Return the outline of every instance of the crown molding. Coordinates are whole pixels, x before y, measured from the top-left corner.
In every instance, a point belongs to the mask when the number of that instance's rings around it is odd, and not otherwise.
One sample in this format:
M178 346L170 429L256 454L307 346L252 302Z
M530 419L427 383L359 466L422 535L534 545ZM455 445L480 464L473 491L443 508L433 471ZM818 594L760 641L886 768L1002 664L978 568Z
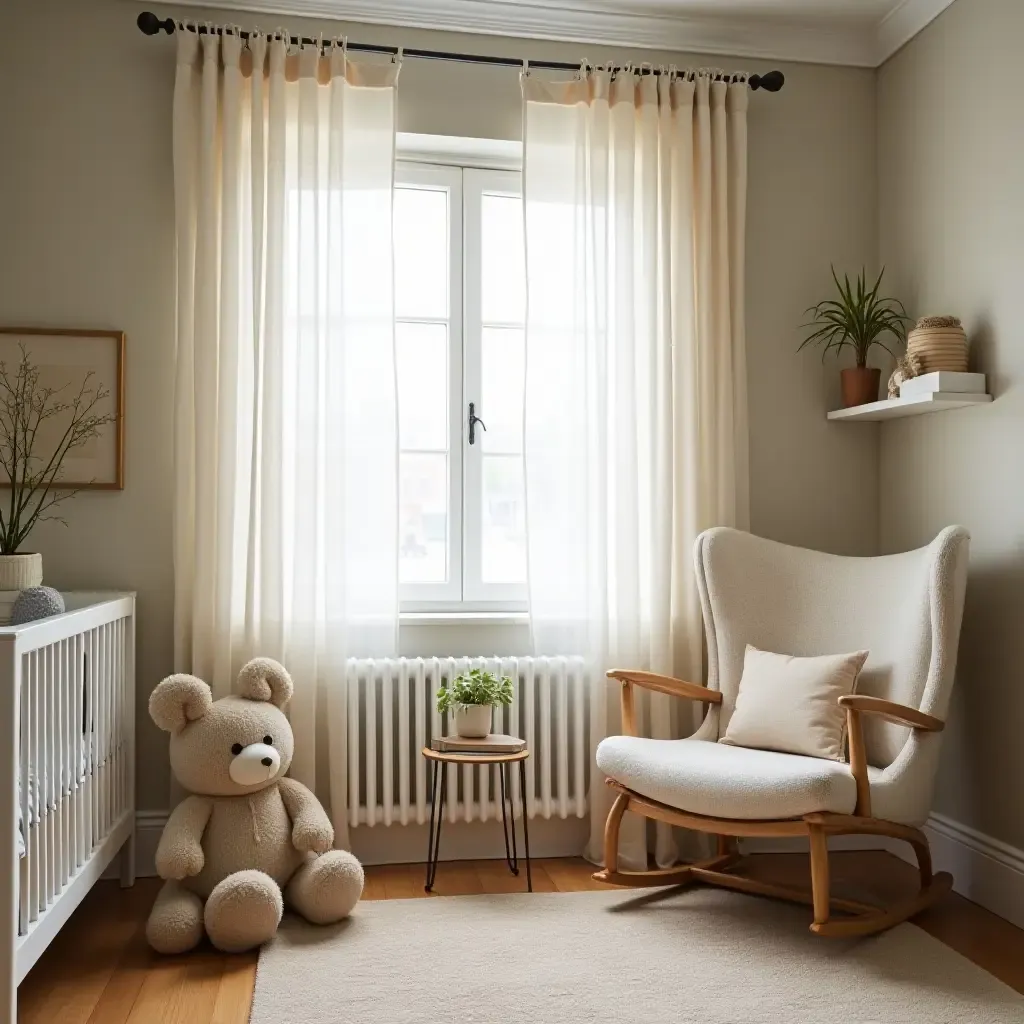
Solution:
M880 65L955 0L900 0L877 24L862 25L795 22L765 16L744 18L724 15L676 15L652 11L615 9L609 5L578 0L393 0L384 5L376 0L216 0L218 8L284 17L297 16L350 22L495 36L551 40L763 60L779 60L874 68ZM207 6L208 0L176 0L181 6Z
M484 35L563 41L753 59L780 60L868 67L874 65L875 43L873 30L840 29L760 18L681 16L617 10L571 0L500 2L493 0L399 0L383 5L373 0L216 0L219 8L285 16L297 16ZM186 6L207 6L202 0L176 0Z
M878 66L882 64L954 2L954 0L901 0L882 18L877 29L877 41L874 65Z

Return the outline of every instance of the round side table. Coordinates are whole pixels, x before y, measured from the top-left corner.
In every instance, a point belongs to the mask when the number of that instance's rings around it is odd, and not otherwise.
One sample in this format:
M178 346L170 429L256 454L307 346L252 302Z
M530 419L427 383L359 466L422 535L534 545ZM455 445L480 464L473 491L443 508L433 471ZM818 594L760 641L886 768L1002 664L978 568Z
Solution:
M513 875L519 875L519 867L509 773L511 765L518 763L520 776L520 790L523 797L523 835L526 861L527 891L532 893L532 879L530 861L528 827L525 803L526 785L525 763L530 754L527 749L512 753L477 754L473 753L438 751L425 746L421 753L433 764L431 788L431 813L429 829L425 891L431 892L435 881L447 787L447 765L498 765L501 794L502 821L506 853L506 861ZM511 830L511 848L509 839Z

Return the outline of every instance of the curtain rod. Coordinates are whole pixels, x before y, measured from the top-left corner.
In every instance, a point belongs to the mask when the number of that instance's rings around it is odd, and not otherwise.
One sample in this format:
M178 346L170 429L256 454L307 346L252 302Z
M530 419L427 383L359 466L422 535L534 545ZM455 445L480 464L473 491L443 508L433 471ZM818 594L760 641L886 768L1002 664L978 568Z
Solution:
M401 53L405 57L484 65L523 68L524 61L516 58L429 50L349 42L346 47L352 51L372 53L395 56ZM137 18L138 28L146 35L153 36L164 30L168 35L173 34L178 26L172 18L160 19L152 12L144 11ZM748 77L747 83L752 90L762 89L768 92L778 92L783 86L786 76L779 70L771 70L762 75L755 74ZM580 63L528 60L528 67L543 70L579 71ZM212 31L220 34L221 28L200 23L183 25L187 30L202 34ZM319 45L321 41L304 37L289 37L291 45ZM241 30L238 34L242 40L247 40L251 33ZM716 77L729 78L727 73Z

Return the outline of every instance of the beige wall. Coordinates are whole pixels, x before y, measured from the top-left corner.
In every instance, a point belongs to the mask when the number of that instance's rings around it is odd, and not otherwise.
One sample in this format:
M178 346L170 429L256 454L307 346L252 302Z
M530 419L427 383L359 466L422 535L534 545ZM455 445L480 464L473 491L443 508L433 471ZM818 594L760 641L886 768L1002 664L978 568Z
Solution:
M142 37L133 24L139 6L116 0L7 0L0 37L0 203L0 323L121 328L127 332L127 485L124 493L83 495L68 507L69 528L41 528L31 542L44 552L47 581L63 588L124 587L139 592L139 688L142 696L171 668L172 592L171 525L172 490L171 409L174 333L173 215L170 119L175 43ZM874 74L864 70L781 64L788 80L782 94L754 96L751 104L747 330L751 391L752 515L754 529L771 537L842 552L870 553L877 546L877 429L826 424L823 411L835 400L837 372L806 353L795 355L802 310L825 292L829 261L852 270L873 262L877 250ZM401 73L400 130L516 139L521 131L517 72L409 60ZM354 39L566 59L614 57L691 63L686 56L577 45L465 37L362 26ZM141 711L139 806L159 809L167 804L166 746ZM691 61L733 67L752 64L723 57ZM259 22L270 29L283 19L264 15ZM292 29L315 27L298 19L287 19ZM253 22L235 11L221 20Z
M1019 70L1024 51L1024 5L1018 0L959 0L881 69L878 82L880 197L880 253L894 288L918 315L952 313L962 318L972 344L971 369L986 372L996 401L986 408L903 420L883 426L881 442L881 535L884 551L922 545L947 523L964 523L972 532L972 559L960 654L954 718L945 748L936 810L1000 839L1024 848L1024 807L1020 793L1024 770L1024 440L1024 232L1024 117L1021 112Z

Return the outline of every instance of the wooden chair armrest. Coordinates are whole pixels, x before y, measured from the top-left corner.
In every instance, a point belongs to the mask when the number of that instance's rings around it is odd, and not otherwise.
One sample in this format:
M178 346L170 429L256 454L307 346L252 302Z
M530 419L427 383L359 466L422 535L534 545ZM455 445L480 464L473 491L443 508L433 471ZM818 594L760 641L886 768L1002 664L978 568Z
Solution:
M621 710L623 735L636 736L636 731L633 686L636 685L646 689L672 696L683 697L709 704L720 704L722 700L721 692L671 677L640 670L615 670L607 671L607 677L621 683Z
M940 719L912 708L881 698L865 695L840 696L838 704L850 711L875 715L895 723L924 731L938 732L944 729L944 722Z
M924 731L941 731L945 726L942 720L917 710L882 698L855 694L840 697L838 703L847 713L850 770L856 782L857 796L855 814L862 817L871 817L871 803L867 756L861 718L861 714L871 714L895 723Z
M623 670L615 669L607 672L607 677L618 681L623 684L632 683L644 688L669 695L697 700L709 704L720 704L722 700L722 693L702 686L655 673L638 670Z

